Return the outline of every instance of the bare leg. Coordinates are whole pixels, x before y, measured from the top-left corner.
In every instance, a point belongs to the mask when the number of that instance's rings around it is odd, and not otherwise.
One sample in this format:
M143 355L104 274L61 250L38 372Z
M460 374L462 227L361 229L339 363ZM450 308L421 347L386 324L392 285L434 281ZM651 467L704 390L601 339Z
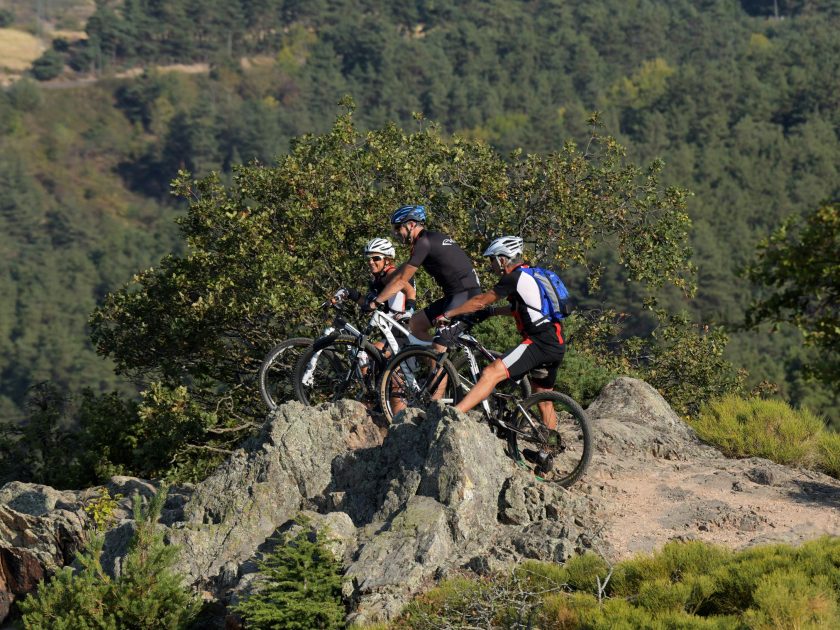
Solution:
M549 430L556 430L557 424L557 419L556 412L553 405L549 400L538 404L543 423ZM553 391L553 388L546 388L533 384L532 387L534 393Z
M478 405L491 394L496 385L508 377L507 371L501 359L497 359L483 370L479 379L475 386L470 390L462 401L455 405L455 408L462 412L468 411Z

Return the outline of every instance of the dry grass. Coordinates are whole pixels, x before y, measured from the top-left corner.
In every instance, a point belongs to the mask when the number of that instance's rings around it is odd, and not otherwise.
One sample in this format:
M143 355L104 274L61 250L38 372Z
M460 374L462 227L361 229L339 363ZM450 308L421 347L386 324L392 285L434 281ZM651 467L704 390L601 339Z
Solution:
M88 36L85 31L67 30L52 30L49 35L53 39L63 39L69 42L76 42L82 40L86 40Z
M44 44L39 39L32 35L15 29L3 28L0 32L0 67L11 71L18 72L28 69L34 60L38 58L45 49Z

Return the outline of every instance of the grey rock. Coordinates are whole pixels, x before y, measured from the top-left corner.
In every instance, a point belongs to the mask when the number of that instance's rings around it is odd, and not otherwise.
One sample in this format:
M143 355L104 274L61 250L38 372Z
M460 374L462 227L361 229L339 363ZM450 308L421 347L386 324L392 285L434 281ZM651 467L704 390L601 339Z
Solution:
M40 516L45 515L57 508L66 509L79 506L79 494L72 491L59 491L47 486L36 484L13 481L0 488L0 505L5 505L16 512L33 516Z
M596 447L599 452L613 455L630 454L678 460L690 457L711 457L717 454L716 450L703 445L694 432L670 407L661 395L651 386L643 381L622 376L608 384L586 412L596 429Z
M0 622L7 616L15 599L32 591L40 581L52 575L62 567L69 564L87 540L86 527L89 521L83 510L70 511L61 508L43 514L42 506L62 493L52 494L42 487L23 489L19 483L10 489L8 484L1 491L9 502L0 504ZM11 506L20 507L28 512L19 512Z
M526 558L560 562L591 549L614 560L633 550L649 550L667 540L694 540L722 532L749 537L747 543L806 540L814 530L801 524L784 529L749 502L755 495L838 511L840 484L820 474L794 470L760 459L730 460L701 442L652 387L636 379L620 378L609 384L586 412L592 424L595 452L588 474L570 490L542 482L515 464L478 414L464 415L437 403L424 411L410 409L400 415L384 435L361 404L348 402L312 408L289 402L269 417L259 435L247 441L203 482L169 488L159 525L169 543L180 545L178 569L192 586L219 604L217 618L207 627L225 627L225 606L246 597L259 583L258 562L277 547L283 533L291 535L300 527L295 518L304 515L313 531L326 530L330 548L345 568L344 594L353 609L348 621L363 623L393 618L414 594L446 576L467 570L484 575L507 569ZM73 558L71 552L82 543L87 520L82 507L90 493L64 493L27 484L8 484L0 490L0 566L26 567L1 577L19 593ZM118 513L122 520L107 533L103 565L116 576L134 528L129 495L149 496L160 486L143 480L117 477L107 487L124 495ZM654 529L637 532L612 507L628 493L624 478L646 481L655 499L644 518Z

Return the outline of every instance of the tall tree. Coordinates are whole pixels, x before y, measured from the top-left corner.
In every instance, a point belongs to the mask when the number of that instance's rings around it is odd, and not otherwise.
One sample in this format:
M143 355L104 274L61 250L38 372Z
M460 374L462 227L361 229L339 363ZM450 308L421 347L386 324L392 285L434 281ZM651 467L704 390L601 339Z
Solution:
M766 287L766 293L748 312L747 322L753 326L765 321L791 323L801 330L806 341L820 350L820 360L811 365L811 369L827 383L836 388L840 381L840 201L823 205L802 220L790 219L760 247L757 261L750 271L750 279Z

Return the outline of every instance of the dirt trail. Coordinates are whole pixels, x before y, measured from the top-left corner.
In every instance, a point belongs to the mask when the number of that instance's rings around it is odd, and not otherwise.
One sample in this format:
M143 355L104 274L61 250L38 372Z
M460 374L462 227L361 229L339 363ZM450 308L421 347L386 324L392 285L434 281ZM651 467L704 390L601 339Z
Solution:
M824 535L840 536L840 481L819 473L786 467L760 458L732 459L701 443L694 433L655 395L640 404L639 392L635 391L636 399L622 399L621 394L590 411L596 440L596 452L585 481L589 486L583 490L598 499L603 527L598 536L606 548L601 551L612 560L625 559L636 553L656 551L670 540L699 540L736 549L758 544L781 542L795 544Z
M609 555L614 559L624 559L635 553L654 551L670 540L700 540L733 548L740 548L761 543L781 542L795 544L824 535L840 535L840 487L836 481L814 474L782 470L778 472L776 465L760 460L736 461L723 459L719 461L683 462L651 461L641 470L627 471L612 478L601 469L595 477L602 477L603 493L608 496L606 514L608 523L602 534L610 548Z

